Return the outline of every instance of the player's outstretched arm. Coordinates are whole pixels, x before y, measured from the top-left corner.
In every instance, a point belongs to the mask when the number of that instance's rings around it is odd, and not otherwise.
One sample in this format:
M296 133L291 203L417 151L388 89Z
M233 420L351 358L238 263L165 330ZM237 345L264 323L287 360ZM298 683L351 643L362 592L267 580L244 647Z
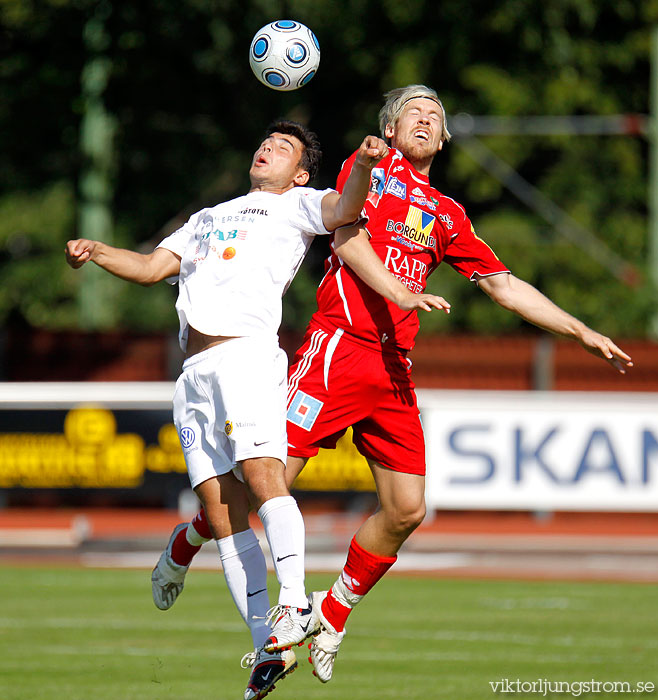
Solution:
M368 233L364 228L357 226L339 228L334 235L334 249L341 259L369 286L387 299L405 310L421 309L427 311L438 309L450 313L450 305L444 298L430 294L418 294L411 291L389 272L370 244Z
M350 174L344 186L342 194L330 193L323 198L322 205L322 216L324 224L328 231L333 231L342 226L354 223L359 219L369 190L371 173L372 169L380 160L388 155L388 147L382 139L374 136L367 136L361 144Z
M99 241L83 239L69 240L65 248L65 252L67 263L76 270L89 261L93 262L117 277L146 286L150 286L166 278L178 275L180 268L180 258L172 252L163 248L158 248L149 254L141 254L133 251L113 247Z
M605 360L623 375L633 365L631 357L621 350L612 340L593 330L555 304L533 286L510 274L502 273L478 279L478 285L499 305L517 314L529 322L551 332L577 341L590 353Z

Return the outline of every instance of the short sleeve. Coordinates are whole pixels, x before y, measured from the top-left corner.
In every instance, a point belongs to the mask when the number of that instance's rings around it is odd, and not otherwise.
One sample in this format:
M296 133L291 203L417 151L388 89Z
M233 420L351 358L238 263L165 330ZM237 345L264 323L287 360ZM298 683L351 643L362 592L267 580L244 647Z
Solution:
M494 252L476 233L470 220L464 215L462 225L449 243L445 253L444 260L460 273L472 281L476 280L478 276L486 276L503 272L509 272L508 268L501 262Z
M170 251L182 259L186 248L195 231L196 225L200 218L206 210L202 211L194 215L181 227L160 242L156 247L165 249ZM176 284L178 281L178 276L174 276L166 279L169 284Z
M332 233L325 228L322 216L322 201L325 196L336 191L330 188L323 190L318 190L311 188L296 188L290 191L294 192L298 199L298 207L294 208L293 223L303 231L313 235L328 235Z
M181 227L160 242L155 248L164 248L172 252L181 258L191 238L194 234L196 223L206 210L203 210L195 214Z

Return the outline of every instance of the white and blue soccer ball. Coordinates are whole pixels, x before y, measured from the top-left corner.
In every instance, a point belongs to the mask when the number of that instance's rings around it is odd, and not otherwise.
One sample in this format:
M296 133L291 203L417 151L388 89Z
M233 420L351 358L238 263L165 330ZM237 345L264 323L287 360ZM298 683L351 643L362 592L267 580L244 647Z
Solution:
M280 20L266 25L255 34L249 50L249 63L256 77L266 86L279 91L291 91L306 85L314 76L318 68L320 60L320 47L317 39L311 30L301 23L290 20Z

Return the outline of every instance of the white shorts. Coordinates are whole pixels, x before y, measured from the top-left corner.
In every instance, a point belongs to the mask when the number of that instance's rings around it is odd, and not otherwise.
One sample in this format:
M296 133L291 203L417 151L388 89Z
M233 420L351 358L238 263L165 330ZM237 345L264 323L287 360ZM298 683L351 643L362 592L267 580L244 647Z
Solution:
M276 339L243 337L226 341L189 358L183 363L183 371L177 381L173 401L173 417L181 443L191 484L194 488L204 481L229 472L245 459L259 457L274 457L285 463L287 454L286 420L287 357L279 347Z

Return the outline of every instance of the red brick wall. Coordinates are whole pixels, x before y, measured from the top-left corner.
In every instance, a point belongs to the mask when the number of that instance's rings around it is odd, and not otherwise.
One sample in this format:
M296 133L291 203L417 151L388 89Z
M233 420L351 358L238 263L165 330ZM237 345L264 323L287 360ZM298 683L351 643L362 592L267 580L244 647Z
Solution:
M633 358L635 366L624 375L619 374L604 361L591 355L574 342L543 336L488 337L465 336L435 337L420 337L410 356L414 364L413 376L417 386L422 388L531 390L537 388L576 391L658 391L658 344L647 341L624 341L619 344ZM542 357L545 365L541 367Z
M603 361L590 355L573 342L554 339L545 334L507 337L447 336L420 337L411 355L414 381L419 388L530 390L534 388L552 388L557 390L658 391L658 344L646 341L625 341L619 343L634 359L635 367L621 376ZM126 333L94 333L68 332L56 333L24 329L5 333L1 379L7 381L155 381L172 380L177 376L182 358L173 336ZM300 334L282 332L281 343L291 360L301 341Z
M166 336L119 333L99 333L31 331L23 330L8 333L5 344L2 380L7 381L158 381L171 379L168 372L170 339Z

